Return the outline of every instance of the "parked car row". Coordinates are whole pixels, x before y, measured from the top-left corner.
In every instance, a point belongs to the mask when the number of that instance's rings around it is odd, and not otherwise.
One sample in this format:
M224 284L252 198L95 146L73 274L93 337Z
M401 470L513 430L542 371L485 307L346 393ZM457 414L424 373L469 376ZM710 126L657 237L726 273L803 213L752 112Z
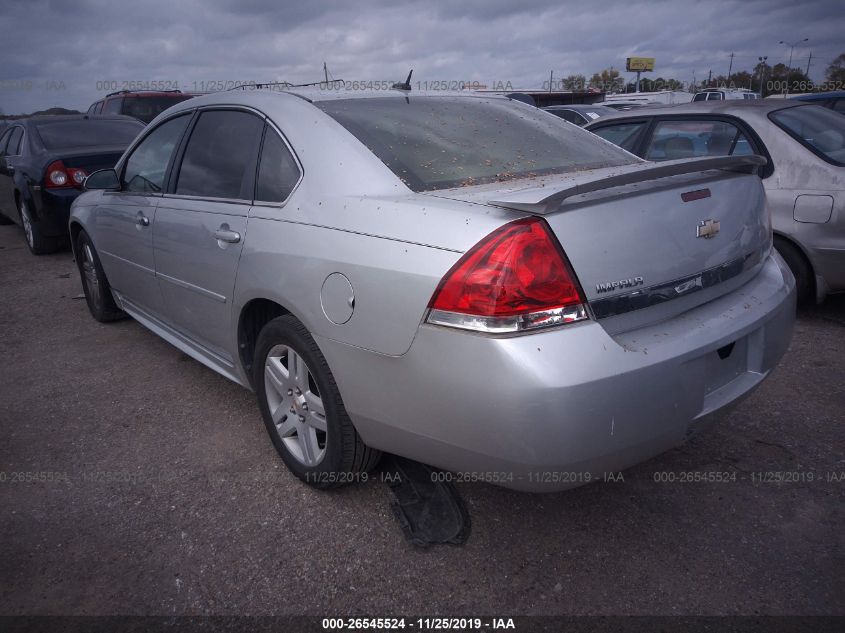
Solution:
M810 104L728 100L598 116L584 130L547 111L501 96L471 94L355 93L294 87L282 92L236 92L183 99L144 125L130 117L86 115L72 119L78 125L130 125L120 143L79 153L80 138L48 149L44 138L64 138L49 126L71 119L30 120L3 133L0 145L20 152L20 143L42 142L29 172L16 153L14 175L32 174L16 191L40 200L18 210L33 252L34 235L48 238L44 196L73 188L69 221L65 220L89 310L102 323L129 316L214 371L255 392L265 425L279 456L297 477L321 489L361 479L385 451L517 489L535 491L567 488L637 463L684 441L756 388L787 351L795 316L796 282L786 261L773 249L773 221L781 254L788 259L787 236L812 249L812 275L797 269L801 293L815 275L815 293L840 290L843 138L837 113ZM791 208L792 233L768 207ZM543 475L580 472L570 479Z

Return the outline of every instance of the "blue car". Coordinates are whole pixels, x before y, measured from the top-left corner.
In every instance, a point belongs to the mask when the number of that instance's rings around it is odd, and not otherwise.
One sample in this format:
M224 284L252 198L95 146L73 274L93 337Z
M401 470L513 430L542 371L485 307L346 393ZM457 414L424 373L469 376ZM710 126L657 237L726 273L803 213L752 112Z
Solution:
M793 97L791 98L809 102L826 107L840 113L845 114L845 90L839 91L817 93L812 93Z

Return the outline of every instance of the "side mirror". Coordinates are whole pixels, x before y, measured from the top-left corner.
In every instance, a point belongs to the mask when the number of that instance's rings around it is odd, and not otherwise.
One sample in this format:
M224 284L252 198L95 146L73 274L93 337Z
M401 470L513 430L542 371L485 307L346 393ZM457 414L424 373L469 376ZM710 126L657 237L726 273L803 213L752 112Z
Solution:
M106 190L115 191L120 189L120 183L115 169L103 169L94 172L85 178L83 185L83 190Z

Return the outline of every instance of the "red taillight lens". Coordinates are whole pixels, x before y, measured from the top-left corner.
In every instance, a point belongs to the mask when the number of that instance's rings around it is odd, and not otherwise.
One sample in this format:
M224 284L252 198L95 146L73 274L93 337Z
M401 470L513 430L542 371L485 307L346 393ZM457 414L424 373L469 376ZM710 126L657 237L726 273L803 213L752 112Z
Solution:
M529 218L509 223L490 234L463 256L446 275L431 300L428 322L443 325L488 332L516 332L572 322L587 318L582 293L559 245L541 218Z
M44 179L46 188L58 188L81 187L87 174L83 169L71 167L66 167L60 159L52 162L47 168Z

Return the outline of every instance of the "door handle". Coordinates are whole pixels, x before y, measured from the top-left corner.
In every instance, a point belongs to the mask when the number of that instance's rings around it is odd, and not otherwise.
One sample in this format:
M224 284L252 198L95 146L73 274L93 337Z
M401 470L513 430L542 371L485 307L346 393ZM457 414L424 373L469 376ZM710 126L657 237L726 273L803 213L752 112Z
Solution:
M229 229L228 225L224 225L214 232L214 236L216 240L231 243L238 243L241 239L240 233Z
M140 213L139 213L136 220L137 225L141 227L145 227L149 226L150 223L149 218Z

